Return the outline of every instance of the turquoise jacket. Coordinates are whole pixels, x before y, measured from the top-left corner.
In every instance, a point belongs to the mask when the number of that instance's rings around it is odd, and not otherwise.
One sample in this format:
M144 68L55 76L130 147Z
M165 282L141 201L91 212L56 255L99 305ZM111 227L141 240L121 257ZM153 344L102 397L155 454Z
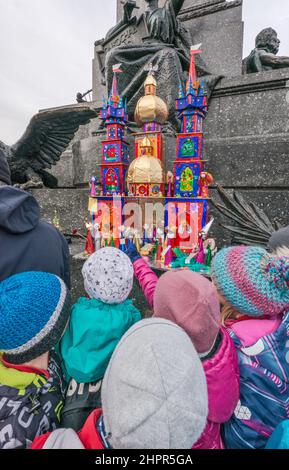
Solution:
M79 383L88 383L95 382L103 378L110 359L118 343L122 337L131 326L141 319L141 314L134 306L131 300L127 300L121 304L107 305L96 299L79 298L76 304L73 306L69 325L60 343L60 351L63 361L63 365L68 378L72 378Z

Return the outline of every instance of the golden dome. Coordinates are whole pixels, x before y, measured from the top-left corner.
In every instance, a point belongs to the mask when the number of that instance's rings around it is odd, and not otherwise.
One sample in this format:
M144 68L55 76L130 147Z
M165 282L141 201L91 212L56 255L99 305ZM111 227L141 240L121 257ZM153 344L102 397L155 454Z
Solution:
M166 103L159 97L155 95L146 95L140 99L137 104L135 112L135 119L136 123L140 126L146 123L153 122L160 124L164 124L168 118L168 109Z
M135 159L129 166L127 180L128 184L139 183L163 183L164 178L163 175L163 169L161 163L157 158L152 156L145 155Z

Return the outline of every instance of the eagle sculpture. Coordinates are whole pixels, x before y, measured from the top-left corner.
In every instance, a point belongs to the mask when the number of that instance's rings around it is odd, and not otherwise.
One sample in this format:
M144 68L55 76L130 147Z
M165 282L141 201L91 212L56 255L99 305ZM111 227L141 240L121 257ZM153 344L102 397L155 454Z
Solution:
M271 221L263 210L251 201L246 201L244 197L239 192L233 191L229 193L221 185L217 185L217 189L220 202L216 200L212 199L212 203L217 210L231 222L229 223L220 223L221 226L232 234L231 244L254 245L258 245L267 248L271 235L282 227L278 222Z
M0 146L6 155L10 167L12 183L20 186L24 189L46 186L52 188L57 187L57 179L46 171L58 162L62 154L66 149L81 125L85 125L89 123L91 119L97 117L97 111L88 103L83 103L41 111L33 117L24 134L20 140L14 145L10 147L0 141Z

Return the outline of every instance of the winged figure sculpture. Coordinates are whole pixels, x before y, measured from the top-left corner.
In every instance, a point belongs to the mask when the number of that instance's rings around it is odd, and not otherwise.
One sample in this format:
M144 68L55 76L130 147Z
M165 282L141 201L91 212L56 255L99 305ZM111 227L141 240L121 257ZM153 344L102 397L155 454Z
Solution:
M33 117L24 134L18 142L10 147L0 141L0 146L6 155L10 166L12 183L21 185L24 189L43 186L52 187L57 187L57 179L46 171L58 162L62 154L66 149L81 125L85 125L89 123L91 119L97 117L97 111L88 103L82 103L73 105L41 111Z

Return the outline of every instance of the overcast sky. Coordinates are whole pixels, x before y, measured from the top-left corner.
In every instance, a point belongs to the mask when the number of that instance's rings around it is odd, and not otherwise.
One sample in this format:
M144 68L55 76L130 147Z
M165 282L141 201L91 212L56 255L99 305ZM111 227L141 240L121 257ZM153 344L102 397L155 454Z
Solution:
M9 144L14 143L23 133L31 117L40 109L74 103L77 91L85 91L91 88L91 65L94 41L103 37L111 26L115 24L116 10L116 0L0 0L1 27L0 32L0 139ZM244 0L245 41L244 54L250 53L256 35L263 27L272 26L278 30L282 42L280 53L289 55L289 0Z

